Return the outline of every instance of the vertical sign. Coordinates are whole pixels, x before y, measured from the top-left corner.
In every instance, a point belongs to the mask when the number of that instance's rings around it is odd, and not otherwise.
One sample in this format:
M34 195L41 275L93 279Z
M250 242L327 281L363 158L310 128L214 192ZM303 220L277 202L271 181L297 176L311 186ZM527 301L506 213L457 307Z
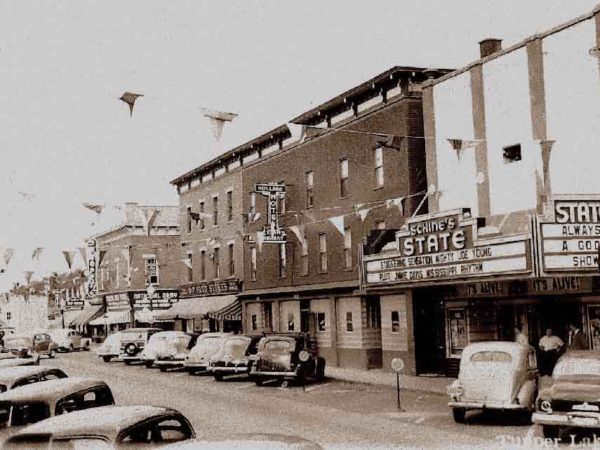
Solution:
M96 274L96 242L94 239L90 239L87 243L87 253L88 257L87 266L87 283L86 294L89 298L93 296L97 293Z
M255 192L267 196L268 202L267 213L267 224L263 231L263 243L286 243L286 235L279 225L278 199L285 196L285 185L281 184L255 184Z

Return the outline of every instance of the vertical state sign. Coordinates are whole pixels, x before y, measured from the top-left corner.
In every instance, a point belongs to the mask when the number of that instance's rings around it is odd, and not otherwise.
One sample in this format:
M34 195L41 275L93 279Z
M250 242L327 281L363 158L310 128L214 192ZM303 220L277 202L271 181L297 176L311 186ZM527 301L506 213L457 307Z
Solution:
M286 243L286 235L279 225L279 200L285 197L286 190L286 186L282 184L255 184L255 192L259 193L267 197L268 204L267 209L267 224L262 233L262 237L263 243Z
M87 254L88 258L87 265L87 281L86 292L87 296L92 297L97 293L96 274L96 242L94 239L90 239L87 243Z
M531 274L530 234L505 237L483 239L478 237L480 221L470 217L468 210L463 209L424 215L409 219L401 230L397 232L397 251L364 256L367 284L397 283L423 283L450 280L468 279L492 275Z
M550 208L545 217L540 218L540 231L542 268L545 273L562 272L579 272L598 273L598 253L600 246L600 196L588 196L571 196L551 197L549 204Z

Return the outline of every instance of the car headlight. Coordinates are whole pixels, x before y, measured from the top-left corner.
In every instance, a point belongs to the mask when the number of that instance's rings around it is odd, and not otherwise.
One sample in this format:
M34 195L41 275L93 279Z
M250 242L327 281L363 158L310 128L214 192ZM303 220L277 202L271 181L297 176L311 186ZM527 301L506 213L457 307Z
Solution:
M551 402L547 400L542 400L539 405L539 409L544 412L548 413L552 413L552 409Z

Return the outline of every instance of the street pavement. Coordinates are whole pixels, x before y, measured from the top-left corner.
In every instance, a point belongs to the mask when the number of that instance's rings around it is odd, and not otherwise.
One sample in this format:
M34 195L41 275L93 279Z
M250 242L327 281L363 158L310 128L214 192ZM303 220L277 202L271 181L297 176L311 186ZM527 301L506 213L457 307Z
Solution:
M474 414L466 425L455 424L446 405L447 397L438 394L404 390L401 395L401 406L405 411L398 411L395 390L387 386L377 386L329 379L319 383L283 388L273 385L258 387L244 377L217 382L212 377L201 375L192 376L182 371L163 373L156 369L147 369L141 365L126 366L121 362L104 363L92 352L60 353L55 360L43 359L41 364L61 367L71 376L86 376L101 379L109 384L118 404L152 404L172 407L181 411L190 419L198 435L210 437L249 432L262 432L295 435L317 442L327 448L509 448L510 444L526 437L538 436L540 432L517 416ZM514 448L532 448L528 445Z

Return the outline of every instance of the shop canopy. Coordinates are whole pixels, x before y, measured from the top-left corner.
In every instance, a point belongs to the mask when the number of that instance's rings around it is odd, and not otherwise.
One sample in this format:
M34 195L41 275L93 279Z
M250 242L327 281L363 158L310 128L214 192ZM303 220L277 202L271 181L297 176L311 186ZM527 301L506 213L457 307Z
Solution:
M130 322L130 310L121 310L119 311L108 311L103 315L89 322L89 325L96 326L102 326L114 324L119 324L126 323Z
M237 300L232 303L224 307L217 311L208 314L209 317L218 320L222 320L235 321L242 320L242 308L240 300Z
M101 316L103 311L103 305L95 305L97 306L92 306L85 308L79 312L79 314L70 322L69 326L82 326L87 325L91 321Z
M154 316L156 321L168 321L178 319L191 319L205 316L210 313L218 311L236 302L236 295L224 295L222 296L216 296L188 298L181 299L169 309L163 311L155 312Z

